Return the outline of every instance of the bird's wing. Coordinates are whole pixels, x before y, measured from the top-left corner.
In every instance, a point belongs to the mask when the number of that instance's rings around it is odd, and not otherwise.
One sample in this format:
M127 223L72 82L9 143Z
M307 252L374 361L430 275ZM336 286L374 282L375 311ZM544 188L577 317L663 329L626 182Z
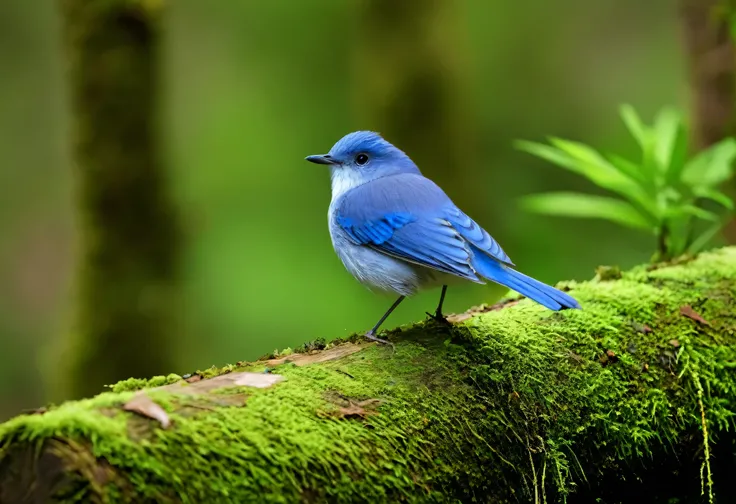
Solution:
M446 210L447 219L463 238L493 259L510 266L514 266L513 262L500 246L500 244L472 219L453 204L452 207Z
M503 262L511 263L498 244L471 219L459 210L437 185L420 175L412 174L403 174L379 179L360 186L346 193L337 209L337 222L354 243L370 247L385 254L476 282L483 283L472 265L473 247Z

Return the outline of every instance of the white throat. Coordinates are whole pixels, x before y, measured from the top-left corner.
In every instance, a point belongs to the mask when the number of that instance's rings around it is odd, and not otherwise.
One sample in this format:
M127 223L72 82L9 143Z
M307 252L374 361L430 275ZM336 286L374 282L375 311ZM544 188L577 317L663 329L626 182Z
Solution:
M365 178L361 174L354 170L345 168L335 167L337 168L330 168L331 174L332 200L334 201L348 191L366 182Z

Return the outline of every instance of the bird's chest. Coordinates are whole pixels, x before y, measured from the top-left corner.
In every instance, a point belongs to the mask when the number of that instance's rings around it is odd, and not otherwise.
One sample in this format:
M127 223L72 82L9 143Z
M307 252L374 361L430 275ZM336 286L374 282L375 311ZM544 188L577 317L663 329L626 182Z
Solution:
M379 253L367 247L353 243L337 221L338 214L334 205L331 205L328 215L328 224L330 235L334 250L347 270L357 278L361 282L370 276L371 268L375 268L376 259L372 256Z
M329 230L333 245L336 253L347 270L361 283L371 289L399 295L412 295L425 286L433 276L433 272L427 269L384 254L364 245L357 245L351 241L347 234L337 223L337 213L332 204L328 214Z

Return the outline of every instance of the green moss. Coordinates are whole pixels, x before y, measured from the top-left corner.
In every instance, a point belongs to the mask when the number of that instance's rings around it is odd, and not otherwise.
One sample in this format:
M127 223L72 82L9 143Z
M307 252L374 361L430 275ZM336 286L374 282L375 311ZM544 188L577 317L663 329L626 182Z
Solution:
M18 462L19 452L46 453L51 442L73 442L77 448L59 455L75 482L67 486L88 500L148 502L432 502L462 501L497 502L595 502L640 502L700 501L700 491L726 499L733 485L720 465L728 462L736 421L736 249L729 248L702 255L693 261L650 269L642 267L623 273L621 279L568 284L584 310L553 313L527 300L477 316L451 329L429 322L389 332L396 349L374 346L338 359L305 366L285 363L268 370L287 379L267 389L230 389L237 401L218 401L217 394L194 398L161 390L147 392L168 411L174 424L168 429L119 408L137 388L152 386L151 381L125 381L93 399L63 404L42 415L18 417L0 426L0 470ZM263 362L201 371L205 377L239 370L264 371ZM96 484L91 471L104 467L113 486ZM701 315L708 325L680 313L685 304ZM144 435L131 435L131 425L146 424ZM16 480L0 477L0 494Z
M596 279L604 281L611 280L616 280L621 278L621 269L617 266L599 266L596 270Z
M281 351L275 350L274 351L274 356L277 358L285 357L290 355L294 353L293 349L289 347L286 348Z
M134 391L149 388L158 387L178 382L184 379L180 376L172 373L166 376L155 376L149 379L130 378L109 386L113 392Z
M310 341L298 346L294 350L295 353L308 353L313 351L324 350L327 346L327 341L323 338L317 338L317 339Z

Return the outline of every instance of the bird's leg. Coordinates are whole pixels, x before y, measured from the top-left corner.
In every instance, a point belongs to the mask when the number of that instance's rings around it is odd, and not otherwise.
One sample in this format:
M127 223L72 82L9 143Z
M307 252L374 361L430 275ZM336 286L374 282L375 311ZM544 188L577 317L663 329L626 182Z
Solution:
M366 338L383 344L387 344L393 347L392 343L386 340L377 337L376 333L381 325L402 301L404 300L405 296L402 295L395 301L387 311L380 319L371 330L364 334Z
M445 297L447 289L447 285L443 285L438 305L436 309L434 314L427 312L427 314L434 320L439 323L448 323L448 322L443 313L443 304Z

